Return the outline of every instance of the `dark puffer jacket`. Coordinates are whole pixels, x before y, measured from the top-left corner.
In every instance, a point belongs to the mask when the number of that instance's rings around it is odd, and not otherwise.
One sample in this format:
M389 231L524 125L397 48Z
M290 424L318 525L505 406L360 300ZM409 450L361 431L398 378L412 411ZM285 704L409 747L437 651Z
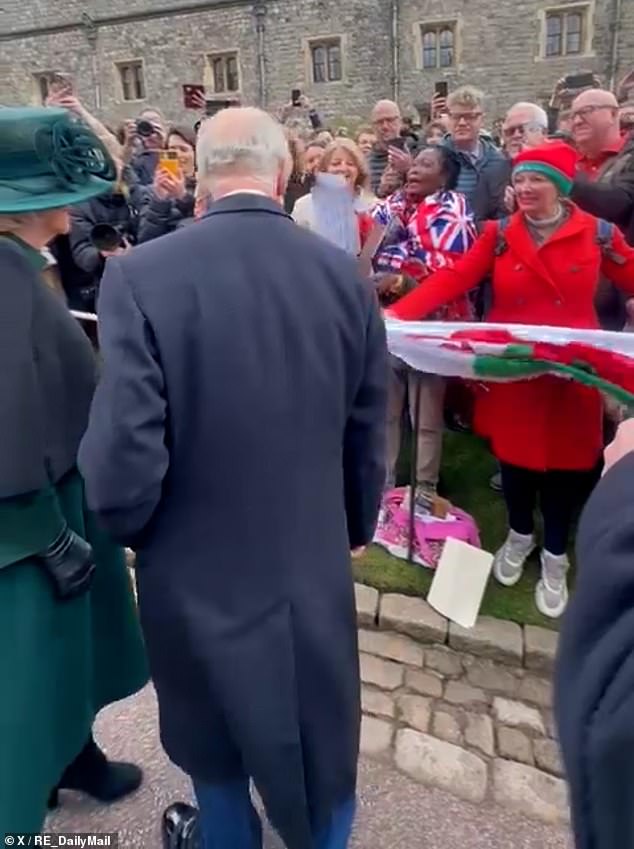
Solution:
M67 262L62 270L64 287L68 294L75 288L73 277L83 289L94 289L92 295L84 291L84 302L94 300L104 268L105 260L93 244L91 236L93 227L98 224L108 224L118 229L131 245L138 241L138 225L140 213L147 200L147 192L127 173L126 180L130 180L126 194L113 192L97 197L71 208L71 230L69 236L69 243L72 262L79 272L75 275L72 268Z
M193 220L195 199L194 195L196 183L195 178L188 178L186 182L186 195L181 199L160 199L151 191L148 201L141 214L138 231L138 243L146 242L171 232Z
M620 153L605 166L596 182L592 182L580 175L575 180L571 197L573 201L585 211L615 224L622 230L629 244L634 247L634 136L625 145Z
M571 197L574 202L585 211L614 224L621 229L630 245L634 247L634 138L630 138L620 153L609 161L603 168L596 182L589 181L583 174L579 174L574 181ZM609 330L621 330L625 324L627 316L625 304L627 297L606 280L601 280L598 291L596 305L602 328Z

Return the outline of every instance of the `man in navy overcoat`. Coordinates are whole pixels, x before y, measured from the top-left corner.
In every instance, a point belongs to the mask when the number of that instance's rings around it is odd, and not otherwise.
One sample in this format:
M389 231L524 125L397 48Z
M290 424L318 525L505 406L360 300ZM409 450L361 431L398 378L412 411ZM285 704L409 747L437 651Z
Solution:
M290 167L283 129L263 111L231 108L203 124L198 152L199 180L215 199L204 219L108 262L99 304L103 372L79 458L90 504L116 538L136 549L139 605L159 705L162 742L170 757L192 777L200 809L200 825L207 845L219 849L255 849L261 846L261 825L249 801L249 778L259 790L269 818L290 849L344 849L353 819L360 718L358 654L350 554L372 540L383 484L387 363L384 329L374 294L358 273L355 260L294 223L280 206Z

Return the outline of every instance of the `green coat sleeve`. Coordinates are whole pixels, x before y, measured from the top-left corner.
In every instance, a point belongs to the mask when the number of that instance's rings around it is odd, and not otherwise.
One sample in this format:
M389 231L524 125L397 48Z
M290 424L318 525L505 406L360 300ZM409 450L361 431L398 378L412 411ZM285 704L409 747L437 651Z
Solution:
M0 569L43 551L52 543L65 522L55 488L51 487L36 492L11 498L0 499Z

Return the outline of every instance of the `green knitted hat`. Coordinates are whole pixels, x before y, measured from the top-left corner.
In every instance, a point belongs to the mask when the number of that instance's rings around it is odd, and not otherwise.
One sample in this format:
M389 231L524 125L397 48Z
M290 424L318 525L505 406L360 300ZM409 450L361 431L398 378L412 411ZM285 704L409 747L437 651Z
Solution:
M110 156L102 143L91 130L72 118L67 110L56 108L8 108L0 108L0 214L19 214L73 205L110 190L116 179L116 169Z
M552 181L562 194L566 196L571 192L579 155L570 145L557 141L552 141L535 148L522 151L514 160L513 175L525 172L536 172L542 174Z

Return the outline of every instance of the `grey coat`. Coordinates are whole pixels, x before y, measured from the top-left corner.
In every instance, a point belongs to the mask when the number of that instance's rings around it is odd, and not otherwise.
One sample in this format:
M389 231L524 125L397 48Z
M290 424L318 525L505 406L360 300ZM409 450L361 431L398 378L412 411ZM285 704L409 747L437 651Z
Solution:
M333 809L354 795L359 733L359 680L354 598L349 550L372 539L383 482L387 361L384 331L374 294L358 276L354 261L315 235L296 226L272 200L245 193L220 200L201 221L109 262L99 304L103 374L79 457L89 502L115 537L137 547L140 609L160 711L162 741L170 757L197 780L222 783L247 772L255 781L271 819L290 849L313 849L311 831L326 823Z

